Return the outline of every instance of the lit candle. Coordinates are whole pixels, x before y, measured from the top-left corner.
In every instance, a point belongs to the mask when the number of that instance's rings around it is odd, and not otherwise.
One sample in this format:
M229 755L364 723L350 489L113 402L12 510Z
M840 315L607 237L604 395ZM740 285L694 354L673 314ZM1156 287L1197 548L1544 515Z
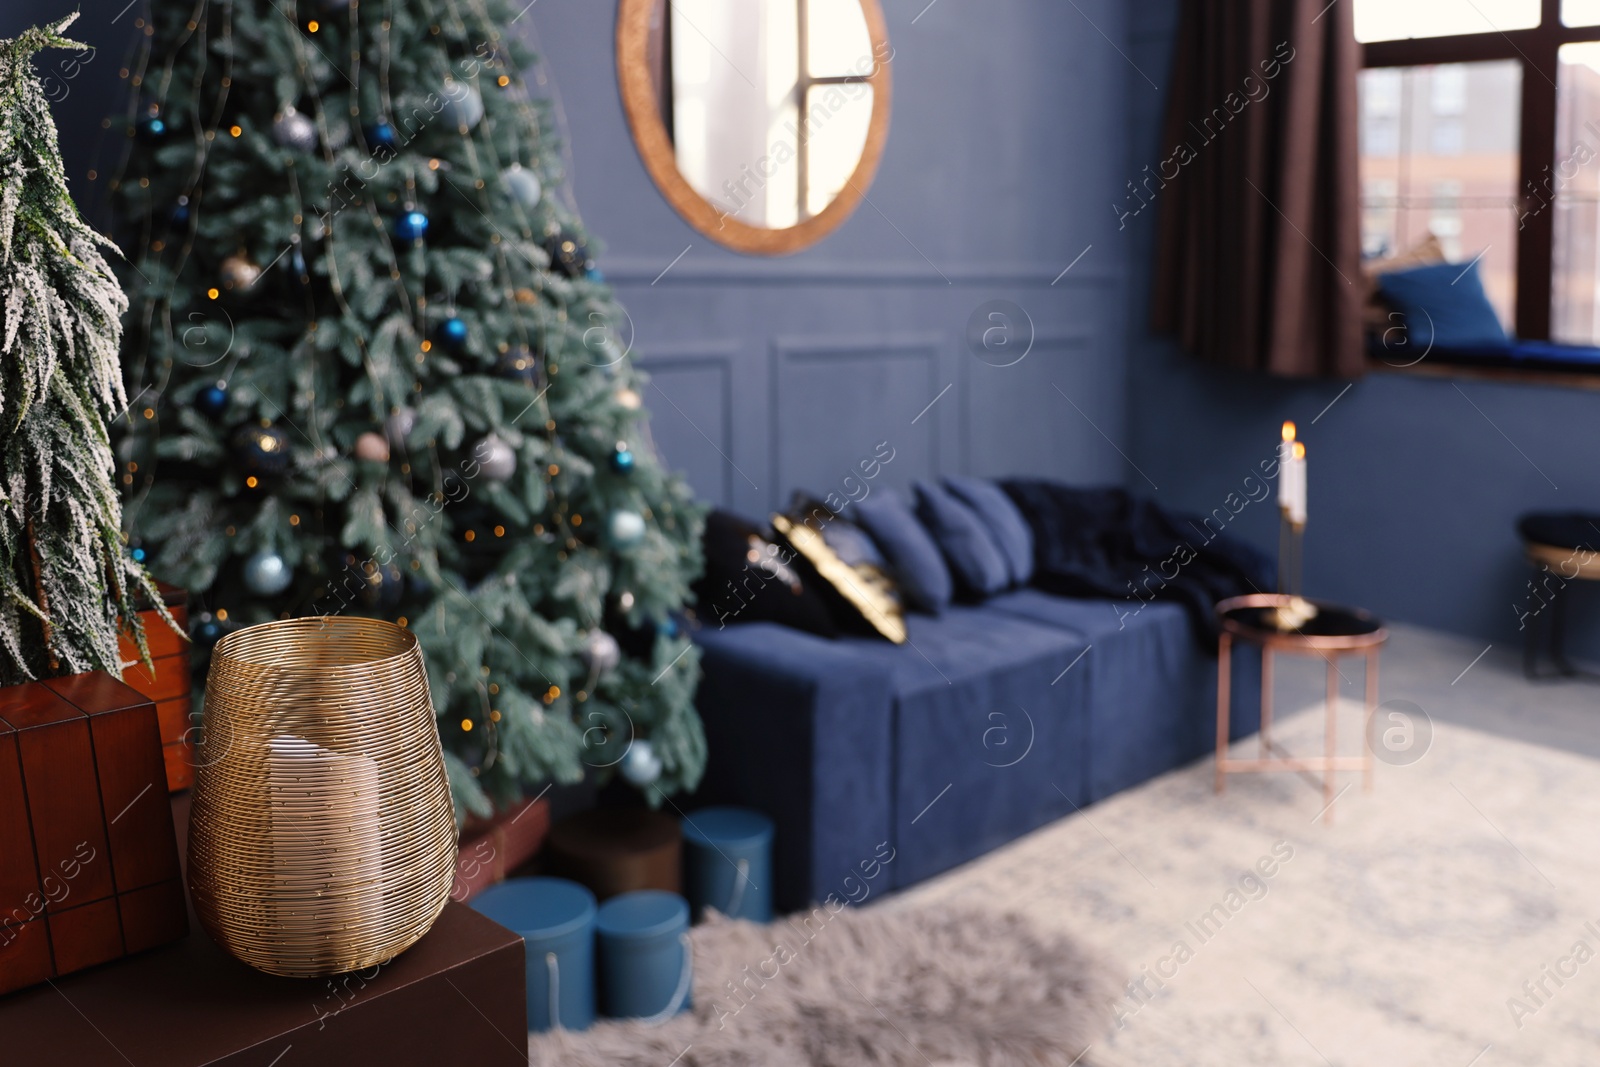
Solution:
M1290 521L1297 526L1305 525L1307 512L1307 466L1305 456L1305 445L1297 441L1293 443L1290 467L1293 471L1293 496L1288 507Z
M1278 452L1279 475L1278 502L1280 509L1288 511L1292 497L1291 479L1292 475L1293 444L1296 436L1296 427L1292 421L1285 421L1282 426L1282 434Z

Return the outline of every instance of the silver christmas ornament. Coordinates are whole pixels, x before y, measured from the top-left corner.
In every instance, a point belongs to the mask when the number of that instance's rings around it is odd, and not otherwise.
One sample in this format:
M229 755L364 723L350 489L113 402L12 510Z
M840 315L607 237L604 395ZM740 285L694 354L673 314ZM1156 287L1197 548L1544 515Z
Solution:
M510 446L492 434L480 440L473 448L472 455L477 464L481 475L493 481L503 482L509 479L516 470L516 455Z
M644 537L646 530L645 520L639 513L628 510L618 510L609 516L607 529L610 540L618 547L626 548L636 544Z
M275 596L285 591L292 583L293 571L282 556L272 550L261 550L248 557L245 561L243 571L243 580L248 589L259 596Z
M456 127L470 129L476 126L484 114L484 105L482 97L477 88L467 82L447 80L442 91L444 98L442 112L447 122Z
M603 675L614 669L620 664L621 650L617 641L610 633L596 628L585 636L583 647L579 650L579 657L585 668L592 675Z
M392 449L404 449L408 438L415 426L417 418L416 412L411 408L401 407L391 413L385 422L385 436Z
M537 207L542 197L542 184L535 173L519 164L514 164L503 172L502 181L510 195L525 209L531 210Z
M619 768L624 778L634 785L641 787L650 785L660 778L663 768L662 761L654 752L650 741L635 738L620 762Z
M315 149L317 144L317 132L313 120L300 113L292 106L287 106L275 117L272 127L272 135L275 142L280 146L304 152L309 152Z

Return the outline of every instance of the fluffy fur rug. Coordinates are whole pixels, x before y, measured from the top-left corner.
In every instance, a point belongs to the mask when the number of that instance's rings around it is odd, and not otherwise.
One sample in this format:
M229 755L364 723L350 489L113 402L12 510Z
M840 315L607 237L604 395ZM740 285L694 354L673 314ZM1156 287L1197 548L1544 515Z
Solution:
M818 909L766 926L716 917L694 930L693 1009L656 1027L632 1021L603 1021L581 1034L558 1031L530 1038L530 1063L538 1067L807 1067L857 1064L914 1067L957 1063L991 1067L1068 1067L1104 1030L1115 989L1099 962L1061 935L1044 936L1024 919L968 909Z

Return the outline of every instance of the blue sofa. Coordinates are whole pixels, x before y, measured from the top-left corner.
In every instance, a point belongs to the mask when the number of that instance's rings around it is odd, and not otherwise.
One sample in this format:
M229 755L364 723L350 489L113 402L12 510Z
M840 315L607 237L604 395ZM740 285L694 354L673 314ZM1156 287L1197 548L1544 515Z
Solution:
M697 802L747 804L776 819L775 903L787 911L834 894L844 900L859 893L861 873L886 841L896 852L885 869L892 889L907 886L982 854L1032 829L1215 750L1216 660L1201 649L1181 608L1171 602L1148 603L1132 614L1127 601L1070 599L1023 588L934 616L908 615L909 641L901 647L867 637L829 640L767 622L698 630L704 672L697 700L711 753ZM1259 711L1259 656L1251 649L1235 649L1232 734L1236 738L1256 731Z

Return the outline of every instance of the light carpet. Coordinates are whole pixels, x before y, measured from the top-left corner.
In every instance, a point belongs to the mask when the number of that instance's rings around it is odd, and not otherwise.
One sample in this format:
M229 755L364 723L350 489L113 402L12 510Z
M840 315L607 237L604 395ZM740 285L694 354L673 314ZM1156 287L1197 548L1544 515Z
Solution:
M718 918L695 928L693 1009L654 1027L635 1021L602 1022L582 1033L555 1032L530 1038L530 1062L538 1067L799 1067L863 1064L908 1067L960 1063L996 1067L1069 1067L1104 1025L1104 1006L1116 985L1064 934L1044 934L1018 919L980 910L941 906L922 910L822 908L766 926Z
M1224 796L1214 796L1210 763L1199 763L1131 789L883 903L884 910L975 907L1026 915L1040 930L1069 932L1120 968L1124 992L1083 1067L1383 1065L1387 1067L1589 1067L1600 1062L1600 863L1595 848L1600 820L1600 761L1438 721L1426 756L1409 766L1379 766L1375 793L1354 784L1340 797L1333 826L1318 821L1321 787L1296 774L1234 776ZM1297 752L1320 752L1322 716L1315 710L1281 721L1278 739ZM1342 715L1347 744L1359 737L1361 707L1348 704ZM1235 747L1253 755L1254 737ZM1538 690L1520 690L1535 708Z

